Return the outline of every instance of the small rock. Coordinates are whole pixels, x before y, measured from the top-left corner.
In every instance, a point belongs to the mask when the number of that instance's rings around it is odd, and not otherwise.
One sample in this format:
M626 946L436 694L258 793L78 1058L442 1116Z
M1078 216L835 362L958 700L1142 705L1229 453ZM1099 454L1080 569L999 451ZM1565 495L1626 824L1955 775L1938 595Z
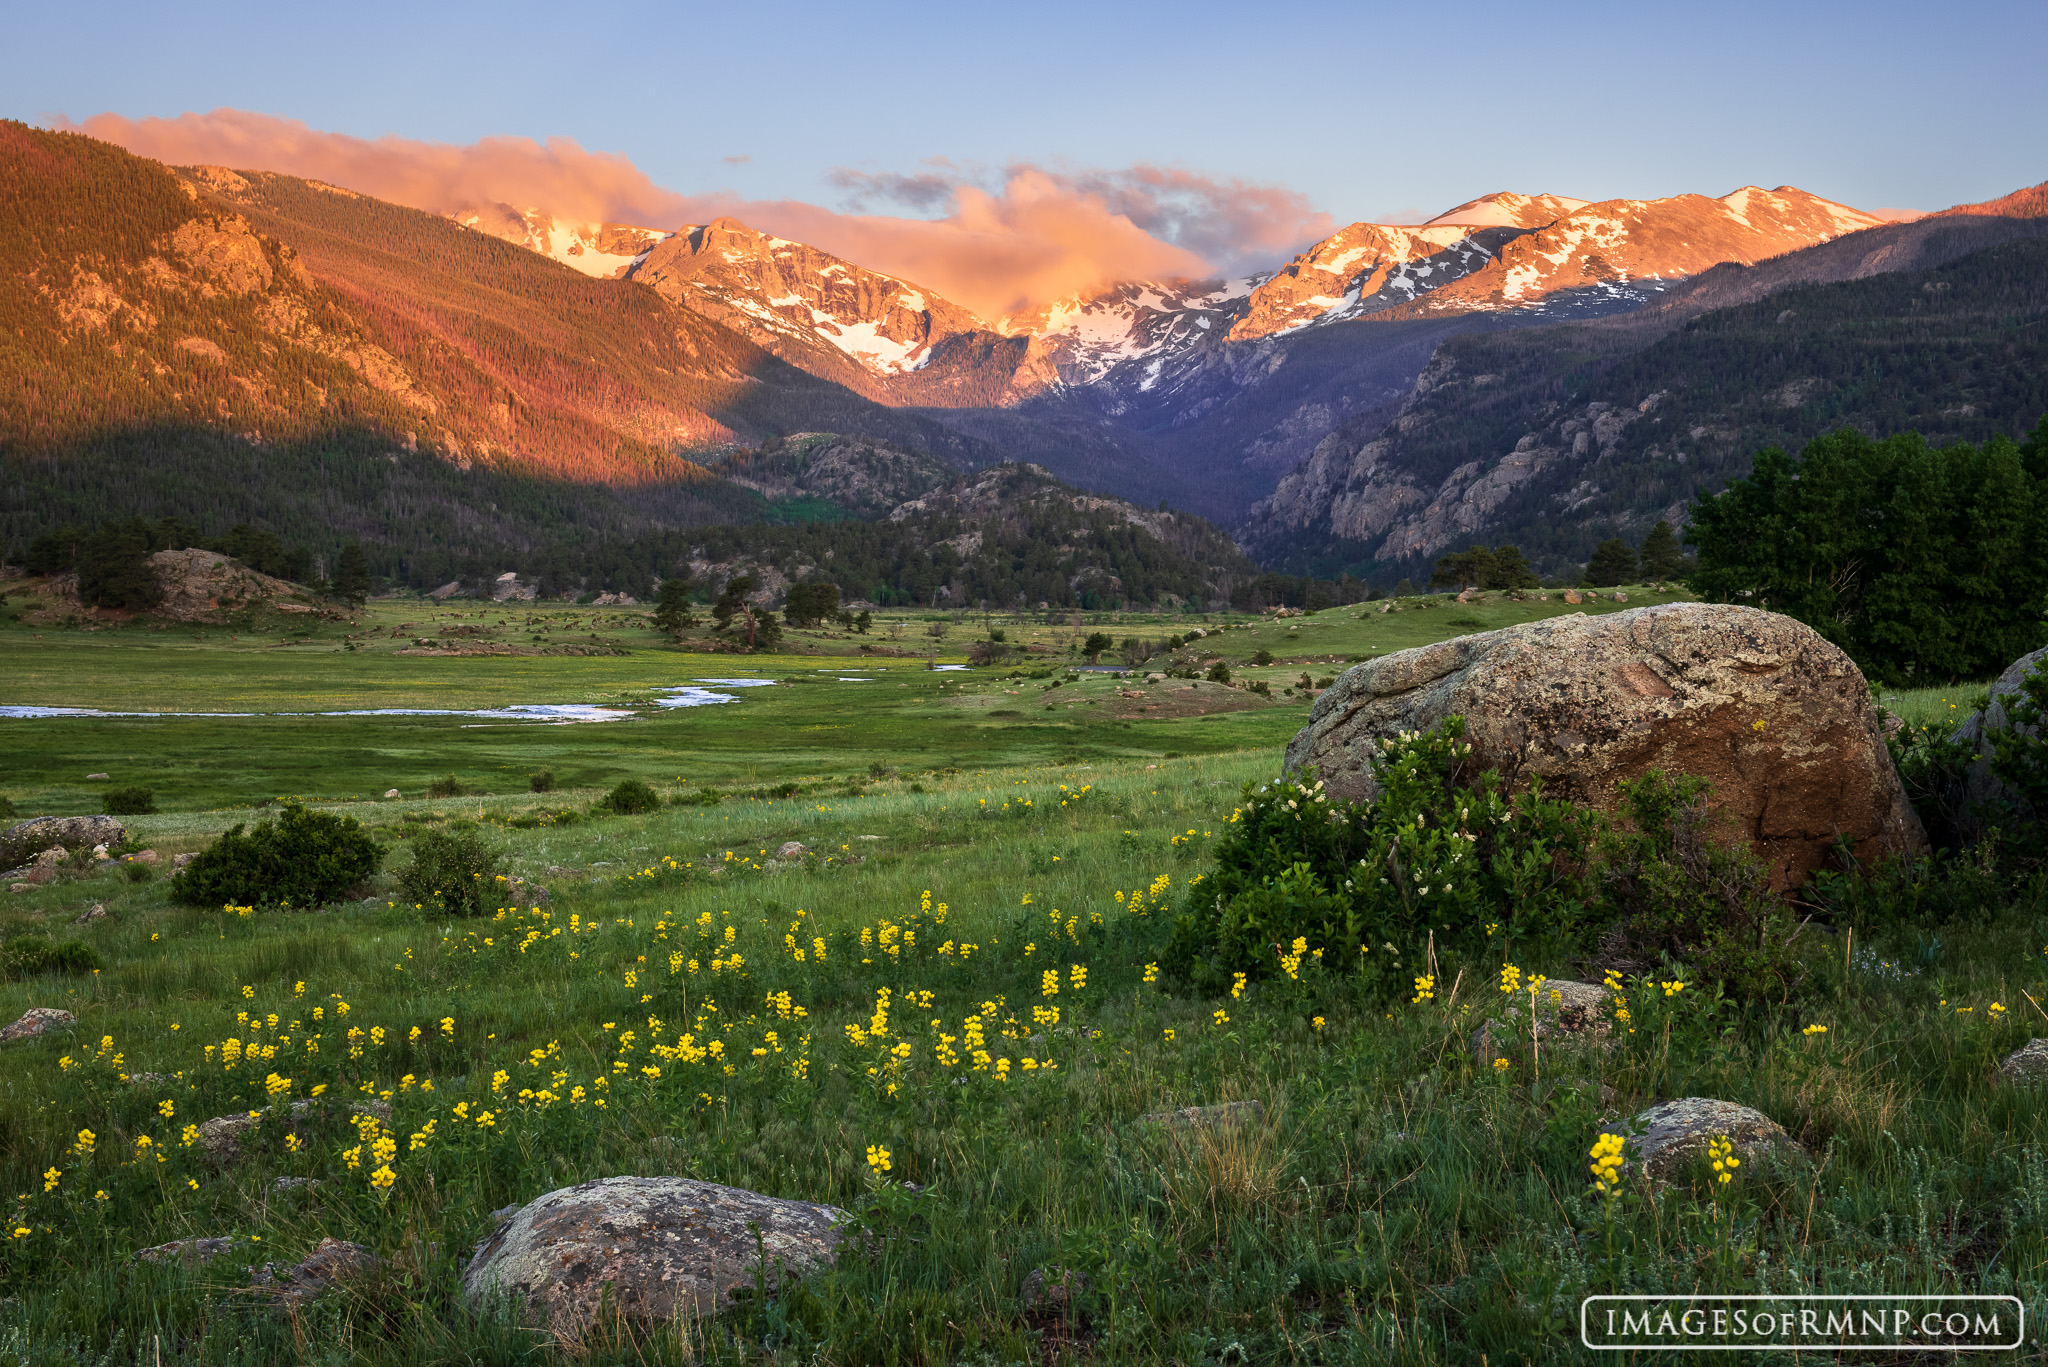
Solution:
M1612 594L1612 601L1622 603L1629 602L1628 595L1622 591L1618 590Z
M1254 1099L1206 1106L1198 1106L1148 1113L1139 1117L1139 1123L1161 1124L1177 1128L1215 1128L1246 1123L1264 1118L1262 1103Z
M493 1212L490 1218L501 1223L509 1219L523 1208L516 1204L501 1207Z
M271 1296L281 1308L295 1309L317 1298L343 1280L365 1276L381 1268L384 1264L367 1246L325 1236L303 1262L289 1267L267 1264L251 1274L251 1283Z
M134 1260L150 1262L182 1261L190 1266L204 1263L231 1251L234 1240L222 1237L197 1237L171 1241L164 1244L139 1250L132 1255Z
M2008 1082L2026 1084L2048 1081L2048 1039L2036 1037L2004 1059L1999 1069L1999 1077Z
M31 891L36 885L30 882L18 881L10 884L9 889L11 893L23 893Z
M124 862L129 862L153 865L160 862L160 855L153 849L146 849L124 857Z
M111 779L111 774L102 772L86 775L87 781L98 780L107 780Z
M70 1029L76 1025L76 1018L71 1012L54 1008L36 1007L30 1009L21 1017L0 1031L0 1044L37 1037Z
M387 790L384 794L385 799L395 799L401 796L400 790L393 788Z
M107 918L109 914L103 904L95 903L89 909L74 920L73 925L85 925Z
M139 1072L124 1075L122 1080L128 1085L140 1088L153 1088L170 1084L173 1080L169 1075L153 1072Z
M1640 1164L1647 1175L1658 1181L1671 1181L1717 1137L1726 1137L1733 1145L1737 1156L1747 1163L1775 1150L1797 1155L1805 1152L1777 1123L1752 1108L1717 1099L1690 1097L1662 1103L1639 1114L1629 1125L1634 1134L1628 1141L1626 1155Z
M238 1153L242 1137L259 1126L262 1120L262 1112L244 1112L238 1114L213 1118L200 1123L197 1130L198 1142L210 1157L222 1161L232 1160ZM392 1114L389 1103L378 1101L353 1103L349 1108L351 1114L372 1116L388 1124ZM305 1116L324 1103L309 1098L291 1102L288 1113L295 1120Z
M171 864L174 870L182 869L192 862L196 857L196 853L191 852L177 854L172 857Z
M1034 1268L1023 1281L1018 1295L1026 1313L1047 1313L1064 1315L1072 1305L1074 1298L1087 1290L1089 1284L1083 1273L1060 1266Z
M1612 1032L1611 999L1606 989L1579 981L1553 980L1544 982L1537 992L1535 1039L1538 1048L1609 1041ZM1528 994L1525 989L1508 996L1471 1036L1471 1051L1475 1062L1482 1068L1491 1067L1497 1058L1525 1056L1531 1045Z
M772 1198L743 1190L679 1177L611 1177L548 1193L517 1211L479 1246L463 1277L464 1293L473 1305L495 1290L507 1293L561 1338L573 1337L603 1312L640 1325L716 1315L730 1304L731 1294L755 1287L763 1252L771 1262L769 1278L806 1272L830 1261L847 1214L830 1206Z
M1573 588L1565 590L1563 598L1567 604L1578 605L1584 603L1584 598L1579 590Z
M276 1179L271 1185L271 1191L278 1193L288 1193L293 1191L318 1189L322 1184L318 1179L299 1176L283 1176Z
M778 847L776 854L777 858L786 860L799 859L810 852L808 847L799 842L792 840L784 843Z
M1470 588L1465 588L1456 597L1456 602L1467 603L1480 600L1481 594Z

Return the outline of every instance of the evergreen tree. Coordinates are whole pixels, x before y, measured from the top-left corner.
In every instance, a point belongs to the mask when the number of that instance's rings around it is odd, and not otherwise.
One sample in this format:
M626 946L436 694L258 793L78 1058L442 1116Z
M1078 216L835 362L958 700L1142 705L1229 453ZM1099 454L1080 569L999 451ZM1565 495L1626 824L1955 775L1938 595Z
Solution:
M1677 577L1685 569L1685 559L1677 535L1666 520L1659 520L1646 536L1640 551L1641 569L1645 578L1661 581Z
M1502 545L1491 552L1491 565L1480 579L1480 587L1488 589L1511 590L1538 588L1541 581L1519 547L1512 545Z
M1474 544L1467 551L1450 553L1440 558L1435 566L1430 582L1431 586L1444 586L1456 588L1471 586L1482 586L1497 573L1495 552L1484 545Z
M1593 586L1610 587L1622 584L1635 576L1637 569L1636 552L1618 537L1608 539L1596 545L1585 571L1586 582Z
M330 587L332 596L352 607L360 608L370 595L371 583L365 556L359 544L351 543L340 551Z
M100 608L142 610L154 606L161 598L161 589L154 566L150 563L151 541L149 526L137 517L124 522L107 523L82 541L77 561L79 598L84 602Z
M89 534L88 529L76 526L64 526L39 534L30 541L25 558L25 567L31 575L47 575L67 572L75 567L81 546Z
M696 625L692 609L691 582L687 575L664 579L659 587L653 619L656 628L676 639L680 639L684 631Z
M731 628L734 617L747 609L747 596L755 587L755 580L749 575L737 575L730 578L711 608L711 615L718 631L723 632Z

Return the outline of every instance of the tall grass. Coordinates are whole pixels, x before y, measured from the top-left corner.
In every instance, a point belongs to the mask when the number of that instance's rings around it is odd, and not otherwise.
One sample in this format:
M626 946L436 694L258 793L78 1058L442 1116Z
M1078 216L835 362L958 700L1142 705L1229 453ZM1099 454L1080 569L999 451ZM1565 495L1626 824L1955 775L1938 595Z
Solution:
M50 1003L80 1014L74 1035L12 1047L0 1086L0 1169L31 1233L6 1245L0 1340L26 1362L678 1362L689 1361L1540 1362L1573 1360L1581 1294L1680 1288L2007 1291L2046 1309L2048 1170L2039 1095L1994 1082L1997 1060L2038 1031L2022 990L2048 1003L2048 919L2024 891L1977 921L1854 948L1810 928L1812 995L1787 1011L1740 1016L1638 994L1639 1028L1612 1051L1545 1051L1542 1073L1474 1067L1467 1042L1493 991L1483 982L1420 1004L1364 994L1337 975L1301 998L1258 987L1222 1001L1186 998L1144 978L1244 781L1270 774L1269 754L980 772L885 783L869 798L745 802L493 835L551 896L492 918L425 922L387 895L313 915L172 910L159 883L112 888L97 980L42 979L0 986L0 1015ZM830 1270L713 1322L561 1348L460 1303L457 1274L498 1209L576 1182L620 1173L687 1175L858 1211L870 1231ZM1719 1201L1703 1173L1661 1190L1630 1187L1610 1226L1586 1174L1591 1140L1657 1099L1710 1095L1753 1105L1787 1126L1810 1157L1751 1166ZM223 1165L180 1143L183 1124L261 1105L270 1073L336 1100L389 1091L399 1149L388 1194L344 1157L362 1139L341 1114L269 1121L237 1160ZM325 1234L371 1244L390 1271L291 1320L238 1291L252 1263L296 1257ZM127 1264L137 1247L207 1233L235 1236L235 1253L201 1268ZM988 1003L987 1052L1011 1062L1007 1082L965 1058L963 1022ZM1171 1108L1250 1101L1231 1123L1186 1127L1143 1119ZM1066 1305L1023 1299L1033 1270L1078 1273ZM910 1044L910 1060L891 1068L867 1032L882 988L890 990L886 1045ZM288 1036L276 1057L224 1069L219 1046ZM724 1057L654 1056L686 1034ZM871 1143L893 1150L888 1185L863 1160ZM440 824L476 818L468 799L439 806ZM791 837L815 852L787 865L771 857ZM282 1175L318 1177L316 1190L274 1191ZM1552 977L1585 976L1586 965L1529 963ZM490 799L486 820L526 802Z

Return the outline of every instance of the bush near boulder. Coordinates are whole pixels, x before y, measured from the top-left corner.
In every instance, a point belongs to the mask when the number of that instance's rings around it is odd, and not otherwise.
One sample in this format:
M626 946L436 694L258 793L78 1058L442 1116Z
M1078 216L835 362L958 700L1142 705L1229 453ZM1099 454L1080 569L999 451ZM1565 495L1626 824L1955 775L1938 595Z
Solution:
M641 814L658 810L661 804L658 794L646 783L637 779L628 779L620 782L597 803L600 808L621 815Z
M496 908L499 888L498 853L475 831L447 833L428 830L412 840L413 860L397 873L398 888L404 900L426 909L457 915L486 915Z
M285 904L305 907L333 900L377 872L383 853L355 819L307 810L302 804L288 803L276 821L264 821L245 834L240 822L198 855L169 884L174 901L202 907Z
M449 798L462 795L465 789L455 775L452 774L429 781L425 794L430 798Z
M1362 803L1333 799L1312 773L1249 789L1216 853L1216 873L1193 887L1176 924L1168 968L1210 990L1229 985L1232 973L1272 976L1299 938L1311 954L1320 949L1324 969L1390 982L1400 975L1399 952L1420 949L1433 931L1439 950L1465 954L1529 945L1551 948L1576 943L1591 900L1585 867L1601 822L1590 809L1544 798L1539 785L1510 799L1501 794L1497 772L1478 767L1461 718L1453 717L1431 732L1383 741L1372 764L1379 796Z
M103 812L112 815L143 815L155 813L157 809L154 800L153 790L145 787L134 786L106 790L102 797Z

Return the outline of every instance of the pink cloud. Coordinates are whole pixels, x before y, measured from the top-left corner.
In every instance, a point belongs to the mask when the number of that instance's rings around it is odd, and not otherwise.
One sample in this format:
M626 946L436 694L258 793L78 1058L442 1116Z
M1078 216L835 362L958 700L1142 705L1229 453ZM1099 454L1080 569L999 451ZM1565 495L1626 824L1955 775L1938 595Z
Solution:
M621 223L670 228L726 215L874 269L922 284L989 319L1123 280L1207 275L1219 268L1280 257L1328 231L1329 221L1292 190L1143 165L1114 172L1013 166L995 183L975 184L937 158L916 177L841 172L835 177L859 199L902 202L941 216L925 218L842 212L799 201L755 201L727 195L689 196L659 186L624 156L586 150L572 140L493 137L462 146L390 137L367 139L315 130L296 120L224 108L170 118L131 119L105 113L68 126L170 164L214 164L315 178L426 211L445 213L502 203L545 210L562 221Z

